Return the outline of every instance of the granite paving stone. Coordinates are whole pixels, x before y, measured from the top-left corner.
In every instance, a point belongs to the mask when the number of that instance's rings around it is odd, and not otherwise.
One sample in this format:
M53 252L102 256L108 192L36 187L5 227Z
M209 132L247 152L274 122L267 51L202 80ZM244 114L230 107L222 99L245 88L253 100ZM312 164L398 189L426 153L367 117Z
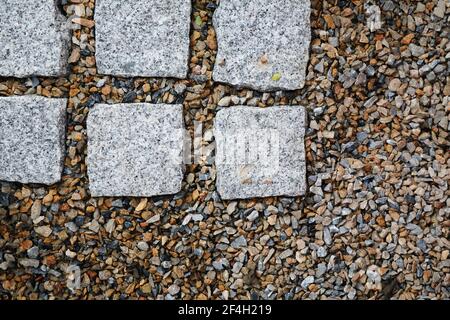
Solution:
M68 71L68 57L70 45L70 33L66 19L59 10L55 0L2 0L0 7L0 76L16 77L39 76L49 76L53 77L65 75Z
M213 73L214 80L234 85L240 87L249 87L260 91L289 90L301 89L304 85L307 64L309 59L310 31L310 0L256 0L252 1L230 0L222 0L214 14L213 23L217 34L218 50Z
M118 1L114 0L97 0L95 14L96 56L97 66L99 74L107 74L119 76L171 77L178 78L186 78L188 69L191 0L143 0L139 1L131 0Z
M222 199L233 199L274 196L297 196L305 193L306 187L305 149L304 145L305 125L305 110L302 106L280 107L273 107L265 109L245 106L238 106L220 110L216 115L214 131L217 147L216 161L217 171L217 187Z
M66 99L47 98L39 96L12 96L14 97L0 97L0 180L14 182L43 184L50 185L60 181L63 168L65 151L66 107L67 103Z
M139 104L118 104L114 105L100 104L95 105L89 114L87 122L88 150L87 164L91 195L95 197L104 196L126 196L139 197L169 194L180 192L184 172L183 159L184 132L182 105L156 104L137 103Z

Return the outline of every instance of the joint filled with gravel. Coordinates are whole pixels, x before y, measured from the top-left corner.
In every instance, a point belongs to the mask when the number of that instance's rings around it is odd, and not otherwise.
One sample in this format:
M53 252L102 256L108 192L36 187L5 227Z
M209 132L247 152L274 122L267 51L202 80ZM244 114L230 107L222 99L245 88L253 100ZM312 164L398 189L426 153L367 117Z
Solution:
M62 76L68 72L68 58L70 34L67 22L59 10L55 0L39 0L35 1L23 0L3 0L0 6L0 76L22 77L33 76Z
M217 147L216 161L217 171L217 187L222 199L236 199L273 196L293 196L304 195L306 188L306 175L304 142L306 117L304 108L300 106L284 107L273 107L266 109L239 106L221 110L216 115L214 131Z
M25 183L33 183L50 185L60 181L63 168L64 158L66 111L67 100L48 98L37 96L0 97L0 180Z
M139 197L170 194L180 192L184 170L183 161L184 127L182 109L182 105L157 104L144 104L120 104L114 105L98 104L90 111L87 122L88 148L87 164L91 195L95 197L106 196L126 196Z
M119 76L169 77L180 78L186 78L188 70L191 0L144 0L140 1L128 0L119 1L113 0L97 0L95 14L96 30L96 57L98 73Z
M252 1L230 0L222 0L214 15L214 25L217 35L218 51L213 73L214 80L242 87L249 87L260 91L287 90L293 90L303 88L305 81L306 69L309 57L310 32L310 0L258 0Z

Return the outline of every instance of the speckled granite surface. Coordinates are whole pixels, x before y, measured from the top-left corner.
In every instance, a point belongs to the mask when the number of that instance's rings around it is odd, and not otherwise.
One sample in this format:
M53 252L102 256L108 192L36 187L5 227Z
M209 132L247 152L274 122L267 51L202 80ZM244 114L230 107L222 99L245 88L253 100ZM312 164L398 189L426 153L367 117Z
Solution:
M310 33L310 0L256 0L252 1L230 0L222 0L214 15L213 23L217 34L218 51L213 73L214 80L242 87L249 87L260 91L287 90L293 90L303 88L305 81L306 69L309 57Z
M0 97L0 180L27 183L35 183L51 185L61 180L65 150L66 110L67 99L46 98L38 96L16 96L14 97Z
M306 115L304 108L300 106L282 107L271 107L266 109L254 108L246 106L238 106L220 110L216 115L214 132L217 145L216 163L217 171L217 189L223 199L235 199L283 195L288 196L296 196L304 194L306 189L306 177L304 140Z
M58 76L65 75L68 71L68 54L70 46L70 33L66 20L57 7L55 0L38 0L34 1L24 0L2 0L0 6L0 76L23 77L34 75L41 76Z
M98 72L102 74L108 74L120 76L137 76L186 78L188 69L191 0L143 0L139 1L129 0L118 1L114 0L97 0L95 14L96 27L95 31L96 37L96 56Z
M90 111L87 122L88 152L87 163L89 182L89 188L92 196L150 196L176 193L180 191L184 170L183 159L184 125L181 105L160 104L156 105L142 103L140 104L118 104L114 105L98 104Z

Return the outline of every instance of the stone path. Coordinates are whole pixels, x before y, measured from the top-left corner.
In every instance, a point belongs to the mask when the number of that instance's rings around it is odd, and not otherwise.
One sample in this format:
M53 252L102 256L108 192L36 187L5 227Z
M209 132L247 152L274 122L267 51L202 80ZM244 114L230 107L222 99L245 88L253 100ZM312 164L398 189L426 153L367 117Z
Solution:
M43 76L56 76L65 75L68 71L68 58L70 35L69 31L66 27L65 19L56 7L54 0L41 0L37 1L21 0L3 0L0 6L0 76L23 77L34 75Z
M183 179L183 152L184 130L182 105L153 104L118 104L114 105L98 104L90 111L87 123L87 134L89 138L87 164L90 181L90 191L92 196L148 196L177 193L181 190L181 183Z
M99 74L95 58L96 41L94 16L98 0L55 0L68 16L78 15L70 43L70 74L63 77L0 78L0 96L35 95L57 98L67 97L66 154L61 182L48 186L0 181L0 299L185 299L293 299L446 299L450 297L449 249L450 115L450 4L449 0L382 1L311 0L311 47L305 87L295 91L260 92L213 81L213 72L217 54L216 30L212 16L227 0L192 0L189 71L188 79L130 77L126 78ZM181 191L173 195L151 197L92 197L87 161L90 144L86 125L95 104L144 103L183 104L184 123L190 133L203 132L205 154L194 164L187 165ZM219 112L243 105L268 111L277 106L304 106L308 115L305 143L308 191L301 197L270 197L233 200L223 200L218 191L218 167L213 160L217 146L213 134L214 122ZM265 179L267 166L260 166ZM42 2L27 1L27 7Z
M51 99L38 96L22 96L18 97L0 97L0 180L28 183L53 184L60 180L63 168L64 156L66 107L67 99Z
M116 105L98 104L90 110L87 125L88 149L87 166L91 196L129 196L140 197L178 193L181 189L184 168L183 157L184 132L182 105L120 104ZM219 48L214 73L214 80L268 91L279 89L293 90L303 87L310 43L309 17L310 13L309 1L262 1L247 2L228 0L221 3L214 16ZM265 111L242 106L220 111L217 116L216 127L218 182L217 189L224 199L274 196L279 195L296 196L305 193L305 167L304 140L305 112L303 107L273 107ZM96 64L99 73L117 76L137 76L186 78L188 73L191 11L191 0L153 0L133 1L97 0L95 10ZM19 98L3 99L1 144L4 149L0 177L6 180L49 184L57 182L61 176L63 147L60 141L64 127L62 107L66 100L54 100L35 97ZM53 0L42 0L34 2L8 0L0 9L0 41L5 44L1 49L0 75L21 77L31 75L59 75L64 73L67 63L67 27ZM232 141L236 138L243 138L237 144ZM52 125L45 125L46 116ZM230 156L236 151L238 158Z
M98 72L102 74L109 74L119 76L174 77L179 78L186 78L188 70L189 48L189 39L191 4L191 0L143 0L139 1L131 0L97 0L95 14L96 30L96 57Z

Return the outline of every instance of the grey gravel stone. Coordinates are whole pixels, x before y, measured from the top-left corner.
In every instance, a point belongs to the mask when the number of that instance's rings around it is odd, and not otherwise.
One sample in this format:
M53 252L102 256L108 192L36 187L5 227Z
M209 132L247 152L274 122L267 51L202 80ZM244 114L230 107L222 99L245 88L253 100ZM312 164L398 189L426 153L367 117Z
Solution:
M301 285L305 290L310 284L314 283L314 276L310 276L306 277L301 283Z
M321 258L326 257L327 253L327 251L325 247L319 247L317 250L317 256Z
M433 11L434 15L440 18L444 18L445 17L446 9L446 0L439 0Z
M0 76L24 77L33 75L44 76L58 76L66 74L68 70L68 54L70 46L70 33L65 19L59 11L54 0L39 0L35 1L23 0L3 0L0 6Z
M247 216L247 218L249 221L253 221L257 219L259 215L258 211L254 210Z
M216 161L217 171L217 189L223 199L235 199L284 195L289 196L303 195L306 190L306 178L304 140L305 128L305 110L302 106L279 107L273 107L265 109L240 106L220 110L216 116L214 129L217 147Z
M224 268L224 264L227 265L227 261L223 259L220 259L216 261L213 261L212 266L213 264L214 269L218 270L219 271L223 270Z
M169 77L182 78L187 77L189 55L191 0L144 0L140 1L128 0L119 1L113 0L97 0L95 12L96 56L97 66L99 74L108 74L122 76Z
M425 49L422 47L416 45L412 43L409 46L409 50L410 50L412 55L416 57L419 57L425 53Z
M176 193L180 191L184 172L183 161L184 128L182 106L162 104L155 105L145 104L120 104L114 105L96 104L90 112L87 122L88 148L87 164L91 195L96 197L101 196L150 196Z
M280 259L285 259L293 254L293 251L291 249L287 249L283 251L279 256Z
M252 1L230 0L222 0L215 12L213 20L217 35L218 51L213 73L214 80L227 83L241 87L248 87L263 91L300 89L304 86L306 69L309 57L309 46L311 37L310 24L310 0L256 0Z
M34 259L36 259L38 257L39 253L39 248L36 246L34 246L32 247L27 250L27 254L29 258Z
M238 202L232 202L227 206L227 210L226 208L228 214L232 214L235 211L238 204Z
M66 99L56 99L37 96L17 96L13 97L0 97L0 180L25 183L54 184L60 180L63 168L65 143Z
M33 259L24 258L19 260L19 264L25 267L30 267L37 268L39 265L39 260Z
M245 238L246 237L240 236L234 240L231 244L232 247L235 248L245 247L247 246L247 242Z
M149 247L147 243L148 242L143 241L139 241L141 242L138 242L137 247L142 251L148 251Z
M172 285L168 288L168 292L172 295L174 295L178 294L179 290L180 292L180 287L178 285L174 284Z

